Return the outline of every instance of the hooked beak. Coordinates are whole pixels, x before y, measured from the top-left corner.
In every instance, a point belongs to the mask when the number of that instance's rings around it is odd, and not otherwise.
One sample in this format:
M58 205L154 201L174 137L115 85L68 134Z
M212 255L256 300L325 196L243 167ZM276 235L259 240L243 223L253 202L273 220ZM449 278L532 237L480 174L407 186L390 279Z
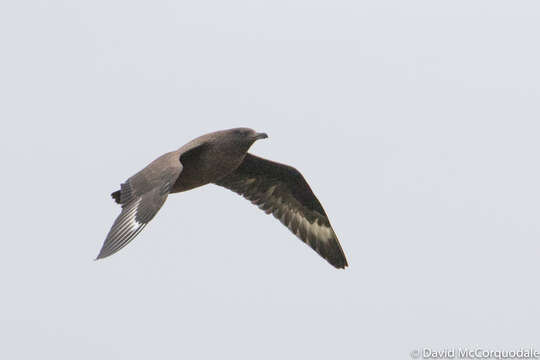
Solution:
M268 135L265 133L256 133L254 136L255 140L264 139L268 138Z

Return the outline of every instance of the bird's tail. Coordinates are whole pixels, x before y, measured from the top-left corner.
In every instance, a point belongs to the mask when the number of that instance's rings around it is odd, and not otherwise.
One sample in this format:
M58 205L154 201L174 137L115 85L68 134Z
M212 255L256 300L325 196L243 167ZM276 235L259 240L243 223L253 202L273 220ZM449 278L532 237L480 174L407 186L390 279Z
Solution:
M115 201L116 203L121 204L121 190L117 190L119 191L116 191L112 193L111 192L111 196Z

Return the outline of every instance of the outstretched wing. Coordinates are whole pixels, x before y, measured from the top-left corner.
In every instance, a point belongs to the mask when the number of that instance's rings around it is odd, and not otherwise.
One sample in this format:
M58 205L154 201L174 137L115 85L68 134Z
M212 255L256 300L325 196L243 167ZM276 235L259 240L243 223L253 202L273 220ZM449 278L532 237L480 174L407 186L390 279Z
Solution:
M116 201L122 204L122 210L112 226L96 260L110 256L124 247L140 233L146 225L155 216L166 200L169 192L182 170L182 165L177 155L169 153L157 159L144 169L123 183L120 190L112 194Z
M257 157L248 153L243 162L233 173L215 183L229 189L243 196L268 214L272 213L277 219L291 230L294 234L311 247L331 264L337 268L345 268L348 264L342 249L323 208L300 172L292 167Z

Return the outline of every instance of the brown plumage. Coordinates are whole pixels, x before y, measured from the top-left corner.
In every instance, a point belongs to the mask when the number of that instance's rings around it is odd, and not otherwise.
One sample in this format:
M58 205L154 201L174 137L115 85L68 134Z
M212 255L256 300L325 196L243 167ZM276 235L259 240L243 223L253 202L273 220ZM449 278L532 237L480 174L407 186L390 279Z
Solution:
M130 242L158 212L170 193L180 192L211 183L227 188L243 196L268 214L272 214L302 240L316 251L331 264L338 268L344 268L348 265L342 249L324 210L300 172L289 166L262 159L246 152L256 140L268 137L263 133L258 133L248 128L236 128L207 134L195 139L175 151L162 155L121 185L121 189L110 194L122 207L122 211L109 232L97 259L112 255Z

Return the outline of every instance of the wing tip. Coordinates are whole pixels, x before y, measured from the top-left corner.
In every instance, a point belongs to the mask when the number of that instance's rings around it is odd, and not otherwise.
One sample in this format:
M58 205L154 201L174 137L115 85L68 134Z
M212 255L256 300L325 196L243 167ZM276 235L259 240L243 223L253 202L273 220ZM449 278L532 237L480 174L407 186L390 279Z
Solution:
M346 269L349 265L344 252L334 231L332 229L332 234L333 234L332 238L328 240L327 247L323 248L321 252L317 251L323 257L333 266L338 269Z
M330 258L326 258L327 261L333 266L338 269L341 269L345 270L349 265L344 255L342 253L341 256Z
M335 268L344 270L349 266L347 262L348 261L344 261L343 263L336 264L332 264Z
M101 254L101 251L94 259L94 261L96 261L106 258L107 256Z
M95 261L97 261L105 258L108 257L113 254L113 253L105 251L105 246L103 246L98 254L94 260Z

